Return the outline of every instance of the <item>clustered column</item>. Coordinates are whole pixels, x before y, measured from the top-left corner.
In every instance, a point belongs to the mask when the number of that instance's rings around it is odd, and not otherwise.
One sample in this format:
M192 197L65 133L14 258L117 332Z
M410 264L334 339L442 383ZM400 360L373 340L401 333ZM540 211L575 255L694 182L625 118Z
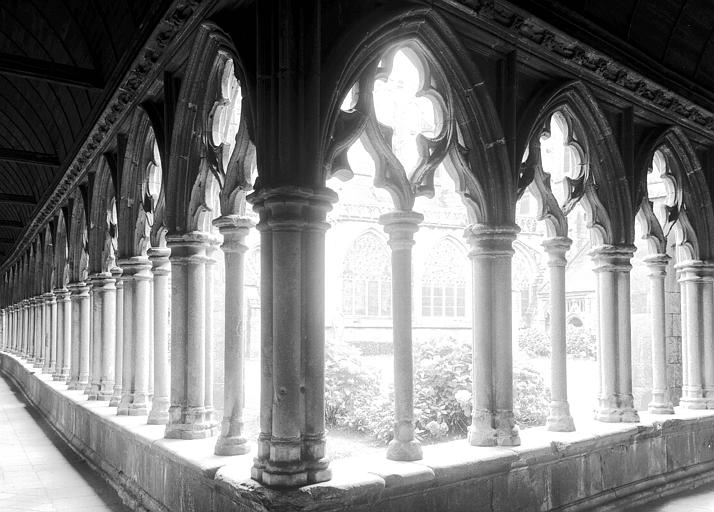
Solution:
M469 430L469 442L476 446L515 446L521 443L513 412L511 292L511 263L514 252L512 244L517 232L518 227L490 227L477 225L466 229L466 235L471 247L469 255L472 262L473 274L473 394L474 400L472 424Z
M262 315L261 430L258 455L255 460L251 476L267 485L280 486L297 486L329 479L330 473L324 455L324 407L321 403L324 387L324 236L327 226L324 218L337 196L328 189L315 190L296 187L281 187L262 191L252 197L255 210L260 214L261 247L262 305L271 304L272 308L263 308Z
M148 420L148 424L166 424L168 420L170 382L168 352L169 300L170 250L166 248L151 248L149 252L149 258L152 264L153 282L153 329L154 379L152 408Z
M632 390L630 285L631 258L635 250L634 246L620 246L604 245L595 248L591 252L598 280L599 324L599 354L600 390L595 418L604 422L639 422L639 417L634 405Z

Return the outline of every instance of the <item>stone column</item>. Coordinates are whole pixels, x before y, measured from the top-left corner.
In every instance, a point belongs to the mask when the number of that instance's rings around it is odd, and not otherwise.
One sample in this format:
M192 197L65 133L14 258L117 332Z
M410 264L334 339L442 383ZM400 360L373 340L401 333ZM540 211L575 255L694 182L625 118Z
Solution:
M91 287L83 283L83 285L79 290L79 324L80 328L79 349L79 360L78 389L84 390L86 395L90 385L89 379L90 363L91 322L90 299L89 293Z
M114 379L114 387L112 395L109 402L109 407L118 407L122 396L122 375L124 370L123 365L123 326L124 320L123 316L124 304L124 299L122 273L122 269L118 267L111 268L112 276L115 282L115 349L114 354L115 358Z
M631 269L630 261L635 249L634 246L620 246L604 245L592 249L591 254L596 266L595 271L598 277L599 325L599 343L600 389L599 404L594 416L598 421L609 422L639 422L639 417L634 405L632 390L632 377L629 273Z
M121 381L122 389L117 412L118 415L128 415L130 407L133 401L134 385L133 356L134 334L133 322L135 314L134 309L134 286L133 273L134 269L131 265L130 260L121 260L120 264L123 272L121 277L122 303L122 337L123 341L122 346L122 374Z
M714 299L714 265L710 264L706 264L703 283L702 299L703 325L702 354L704 363L703 368L704 377L703 380L703 391L708 409L714 409Z
M222 248L225 262L225 300L224 323L225 327L224 372L224 408L220 434L215 449L215 455L235 455L247 453L250 449L243 435L244 381L244 325L243 321L244 305L243 287L244 283L244 255L246 251L245 238L253 225L251 221L234 215L220 217L214 220L214 225L218 227L223 238Z
M33 368L42 368L43 364L43 350L44 344L42 324L43 300L41 296L37 296L31 299L32 308L31 323L31 339Z
M679 283L680 282L682 302L682 324L683 328L682 337L683 375L682 397L680 403L681 407L692 409L707 409L707 401L704 395L704 364L703 360L704 350L704 313L703 308L705 283L707 271L705 263L698 261L686 261L675 265L680 273ZM706 313L711 316L711 311Z
M514 251L512 246L518 227L491 227L476 225L466 229L466 235L471 247L470 256L473 270L473 327L474 344L473 359L473 389L474 405L469 437L470 444L477 446L515 446L521 443L513 413L512 354L512 331L511 262Z
M23 357L27 359L31 363L31 346L30 342L31 338L30 334L31 324L30 318L31 308L31 304L30 299L25 299L23 302L23 320L22 329Z
M168 350L169 308L170 303L169 286L170 264L169 260L170 250L166 248L151 248L148 254L152 264L153 282L153 327L154 379L152 408L148 420L148 424L166 424L168 420L170 381L169 371Z
M47 341L47 353L43 369L43 373L53 374L55 372L57 352L57 339L56 335L57 329L57 305L54 293L48 291L44 296L46 322L45 323L45 338Z
M167 236L167 243L170 250L172 288L171 301L171 403L169 410L169 419L165 434L167 438L195 439L210 437L216 434L218 427L205 407L206 362L205 357L205 276L206 248L213 238L210 234L198 232Z
M150 333L150 320L151 306L150 302L151 274L151 264L146 257L131 258L130 265L134 283L133 300L133 357L134 377L133 400L129 408L129 415L148 415L149 387ZM127 273L127 264L123 268Z
M571 245L571 240L566 237L556 237L547 240L542 243L548 256L548 264L550 271L550 326L551 348L551 401L546 425L548 430L553 431L569 432L575 430L573 419L570 413L567 395L566 325L566 293L565 280L566 254Z
M80 348L81 328L81 315L80 296L86 287L82 281L68 284L70 294L71 308L71 340L70 344L71 348L70 368L70 372L68 384L69 389L73 390L80 389L79 384Z
M412 268L411 264L413 237L423 219L423 215L410 211L395 211L382 215L379 219L389 237L389 243L391 250L392 282L392 299L394 371L395 413L394 439L388 444L387 457L392 460L409 461L419 460L423 457L420 443L415 438L415 427L413 405L413 361L412 338Z
M665 296L665 279L670 258L667 254L656 254L645 258L644 262L647 266L649 278L649 295L651 315L651 339L652 361L652 398L648 406L648 412L655 414L674 414L673 404L669 401L666 373L666 340L665 321L666 317Z
M69 299L69 290L63 287L54 289L57 308L57 328L56 332L57 340L57 359L56 370L53 376L53 380L62 381L66 381L69 376L71 349L71 315Z
M98 399L100 393L103 346L102 331L102 318L103 314L102 291L101 289L104 283L104 276L101 274L95 274L89 277L91 283L90 294L90 304L92 317L90 328L91 332L90 347L90 374L88 400L94 400Z
M101 359L99 385L99 391L96 398L98 400L110 400L113 394L114 388L115 355L116 345L116 293L115 278L109 274L103 274L103 279L95 281L95 286L99 288L101 308ZM99 347L99 345L95 345L95 349Z
M205 393L204 404L208 421L213 421L215 412L213 396L214 388L214 371L215 359L214 354L213 331L214 327L213 316L214 270L216 261L215 254L219 241L216 237L212 236L209 242L206 246L206 260L204 273L205 291L205 302L204 306L205 310L204 318L205 340L205 383L204 387Z

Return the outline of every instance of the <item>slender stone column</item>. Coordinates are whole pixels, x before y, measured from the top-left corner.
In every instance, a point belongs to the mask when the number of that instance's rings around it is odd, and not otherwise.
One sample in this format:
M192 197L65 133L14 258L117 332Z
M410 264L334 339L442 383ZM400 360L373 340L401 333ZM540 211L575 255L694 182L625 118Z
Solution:
M30 341L31 337L30 335L31 323L30 318L31 308L31 304L30 299L25 299L23 302L23 312L22 337L23 349L22 351L24 359L25 357L31 363L31 346Z
M123 273L121 277L122 303L122 337L123 341L122 346L123 351L122 360L122 375L121 379L122 389L117 412L118 415L128 415L134 396L134 373L133 369L134 351L134 340L133 335L134 331L133 322L135 314L134 309L134 286L133 273L135 269L131 265L130 260L122 260L120 263Z
M639 422L639 417L634 407L632 391L631 334L630 313L630 297L629 274L631 267L630 261L635 248L631 246L620 246L605 245L594 248L590 253L596 265L595 271L598 276L599 326L599 343L600 389L599 404L594 416L598 421L609 422Z
M649 292L651 315L652 380L652 400L648 405L648 412L655 414L674 414L673 405L669 399L666 375L666 351L665 320L666 316L665 301L665 279L670 258L667 254L656 254L643 259L649 271Z
M169 286L170 264L169 260L170 250L166 248L151 248L148 254L152 264L153 282L153 327L154 379L152 408L148 420L148 424L166 424L168 420L170 381L169 371L168 350L169 308L170 303Z
M225 261L225 310L224 314L225 334L224 367L224 408L220 434L215 449L215 455L235 455L247 453L250 449L243 435L244 381L244 302L243 288L244 284L244 257L247 247L244 242L253 223L249 220L235 216L222 216L213 221L223 236L222 248Z
M389 237L389 244L391 248L392 278L392 299L394 366L395 414L394 438L389 444L386 457L392 460L409 461L420 460L423 456L420 443L415 439L415 427L413 405L413 361L412 338L412 247L414 243L413 237L423 219L423 215L410 211L395 211L382 215L379 219Z
M79 325L80 329L79 348L79 360L78 389L83 389L86 395L90 385L89 379L90 359L90 346L91 336L90 325L91 317L89 292L91 287L83 283L83 285L79 290L78 298L79 300Z
M573 419L570 413L567 395L566 325L566 295L565 280L566 254L572 243L568 237L556 237L547 240L542 243L549 258L548 263L550 271L550 326L551 348L551 401L546 426L549 431L571 432L575 430Z
M90 367L91 373L89 381L89 387L88 400L95 400L99 398L101 376L103 347L102 330L102 318L103 314L102 291L101 289L104 283L104 276L101 274L95 274L89 277L91 283L90 294L91 299L90 302L92 319L90 328L91 330L90 349Z
M205 312L204 316L205 342L205 394L204 403L206 411L206 417L212 422L215 414L213 397L214 387L214 369L215 361L214 354L213 331L214 326L213 319L213 302L214 282L215 253L219 242L218 238L212 236L206 247L206 254L205 273L204 277L205 283Z
M46 322L45 325L45 338L47 341L47 355L43 369L43 373L53 374L56 368L57 356L57 305L54 293L48 291L44 296Z
M44 344L42 324L42 316L43 300L41 296L35 296L31 301L31 336L32 355L33 367L36 368L42 368L43 364L43 348Z
M702 296L703 328L703 337L702 341L703 351L703 370L704 374L703 385L703 391L708 409L714 409L714 299L714 265L708 263L705 268Z
M69 299L69 290L63 287L54 289L57 308L57 327L56 331L57 341L57 360L56 369L52 379L58 381L62 380L66 381L69 375L71 344L71 315Z
M74 390L79 389L80 344L81 334L81 315L80 296L83 292L85 286L83 282L77 282L68 284L68 289L70 293L71 309L71 340L70 344L71 348L70 368L70 372L68 384L69 389Z
M51 320L50 317L50 300L55 301L52 292L47 292L42 295L40 299L41 320L41 334L40 338L42 343L42 368L41 373L51 373L50 369L52 353L51 355L50 329Z
M118 267L114 267L111 271L115 284L115 350L114 387L112 395L109 404L110 407L118 407L121 400L122 394L123 354L123 326L124 320L123 316L124 306L124 297L123 288L122 269Z
M167 243L170 250L172 288L171 301L171 405L169 409L169 419L165 434L167 438L195 439L210 437L217 433L218 426L205 407L206 362L205 357L205 278L206 246L212 241L212 235L200 232L167 236Z
M474 338L473 367L473 392L474 402L472 424L469 430L470 445L483 446L503 445L514 446L521 444L513 413L512 354L512 332L511 263L513 252L512 243L517 233L518 227L490 227L476 225L466 229L466 235L471 247L470 256L473 270L473 334Z
M110 400L114 390L115 355L116 345L116 293L115 278L109 274L104 274L102 280L95 281L95 285L100 293L101 315L101 319L95 320L101 322L101 359L99 385L99 389L96 400ZM95 345L95 349L99 347L99 345Z
M152 276L151 271L151 264L146 257L131 258L131 265L133 272L134 287L133 308L133 355L134 379L133 400L129 408L129 415L148 415L149 399L149 379L150 341L150 314L151 310L150 299L150 292ZM127 271L127 264L122 267Z
M704 395L704 371L703 354L704 330L703 305L704 285L706 273L705 265L699 261L687 261L677 264L676 268L680 271L680 283L682 300L683 348L683 377L682 396L680 403L681 407L692 409L707 409L707 401Z

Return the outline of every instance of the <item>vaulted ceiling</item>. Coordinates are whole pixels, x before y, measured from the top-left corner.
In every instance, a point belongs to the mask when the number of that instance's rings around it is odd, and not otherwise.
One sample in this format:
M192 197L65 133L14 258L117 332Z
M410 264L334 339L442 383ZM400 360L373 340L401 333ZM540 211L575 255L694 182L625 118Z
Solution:
M1 0L0 5L0 260L4 259L23 228L32 217L36 207L50 190L86 136L113 90L137 52L144 33L153 29L152 19L164 12L168 2L140 0Z
M514 3L566 33L594 47L687 98L714 112L714 1L710 0L515 0Z

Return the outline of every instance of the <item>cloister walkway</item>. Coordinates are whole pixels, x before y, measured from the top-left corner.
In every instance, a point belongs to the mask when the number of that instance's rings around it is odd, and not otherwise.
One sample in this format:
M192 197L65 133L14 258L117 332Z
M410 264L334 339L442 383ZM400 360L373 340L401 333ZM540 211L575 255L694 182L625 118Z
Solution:
M0 377L0 509L4 512L61 512L65 511L82 512L98 512L103 511L128 512L113 488L109 485L87 465L85 461L75 454L36 411L26 405L16 388Z

